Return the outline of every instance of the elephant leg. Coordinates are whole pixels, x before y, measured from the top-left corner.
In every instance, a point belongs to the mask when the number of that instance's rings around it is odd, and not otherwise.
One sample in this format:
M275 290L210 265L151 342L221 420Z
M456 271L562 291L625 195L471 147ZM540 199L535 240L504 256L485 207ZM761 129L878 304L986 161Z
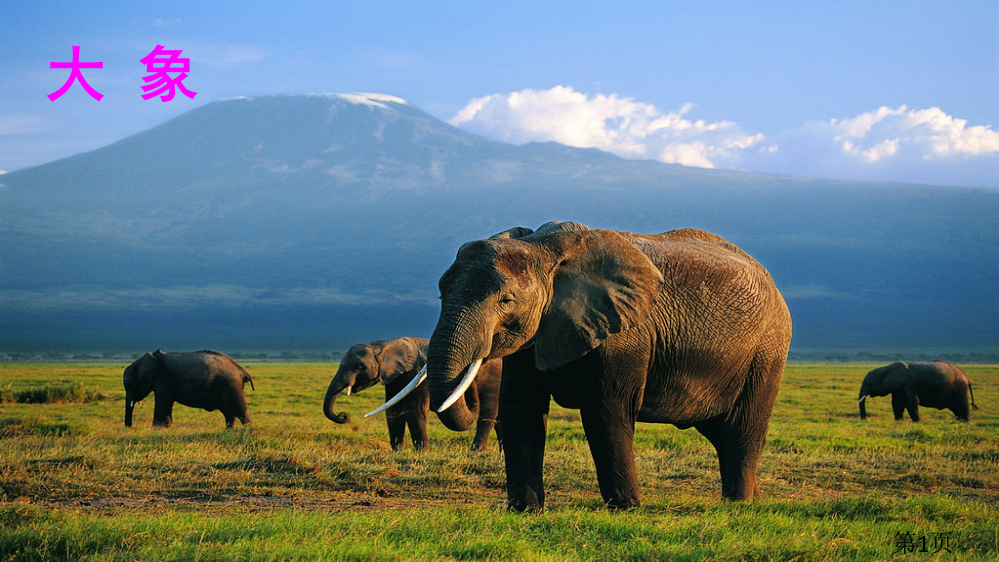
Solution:
M739 432L721 416L695 425L696 429L710 441L715 448L719 461L723 497L732 500L751 500L759 497L759 490L756 478L759 450L748 447L744 438L740 438Z
M892 393L892 407L895 421L899 421L902 420L905 411L907 399L903 392Z
M640 502L634 451L634 430L641 404L648 363L647 355L630 350L613 351L606 347L598 352L586 356L575 365L584 375L577 378L582 386L580 412L584 430L594 463L602 497L610 509L626 509L638 507Z
M920 416L918 408L919 402L918 395L912 393L905 395L905 407L909 414L909 415L913 422L920 422Z
M386 419L390 440L390 445L393 450L399 450L403 445L405 437L406 421L405 412L395 411L390 409L386 413Z
M547 418L551 394L531 380L534 373L532 353L510 355L504 359L503 379L501 385L500 415L504 425L504 456L507 479L508 508L515 511L540 510L544 507L543 465L547 428Z
M219 407L225 417L227 428L233 428L235 419L239 419L243 425L250 423L250 417L248 413L248 407L245 398L242 394L241 390L237 391L228 388L227 391L217 394Z
M970 410L967 394L960 393L953 401L949 408L955 415L959 419L963 421L970 421Z
M504 443L503 438L502 424L498 419L494 426L494 431L496 435L496 440L500 451L502 452Z
M723 498L739 501L752 501L760 496L757 474L760 455L764 446L769 419L780 384L783 361L754 361L742 394L728 413L696 425L697 430L709 440L715 448L718 455Z
M496 373L496 380L485 383L477 386L480 408L475 438L471 446L472 450L486 450L490 433L495 429L499 446L502 451L502 446L499 422L499 381L502 373ZM492 364L488 366L495 368Z
M421 450L425 449L428 443L427 420L426 412L412 411L406 413L406 420L410 430L412 442L416 450Z
M161 396L162 392L155 394L153 425L155 427L170 427L172 424L172 409L174 401L171 397Z
M483 419L478 420L476 429L476 433L471 448L474 451L481 451L486 449L489 436L496 424L496 419Z
M598 404L581 408L581 417L587 440L594 462L601 494L609 509L625 509L638 507L640 503L633 445L634 436L635 412L621 412L607 404Z
M252 423L248 410L248 406L246 402L245 397L241 394L237 396L235 403L235 407L233 415L244 425Z

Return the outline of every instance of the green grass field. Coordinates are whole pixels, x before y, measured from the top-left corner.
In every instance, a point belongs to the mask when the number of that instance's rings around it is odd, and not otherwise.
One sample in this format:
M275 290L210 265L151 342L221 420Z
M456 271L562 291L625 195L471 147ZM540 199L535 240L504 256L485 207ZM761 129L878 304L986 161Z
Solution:
M152 396L136 408L136 427L123 428L122 371L126 363L0 363L0 560L868 560L885 559L998 560L999 549L999 366L963 366L974 384L977 409L970 424L956 421L948 411L924 409L921 424L893 421L889 398L872 399L867 422L860 422L855 400L862 376L875 365L790 364L773 416L759 476L764 498L750 505L721 501L715 452L697 432L664 425L640 424L636 435L643 508L610 514L602 506L591 461L577 412L552 407L546 462L547 511L536 515L506 513L502 456L494 442L485 453L468 452L472 433L451 433L432 418L430 450L391 452L383 419L360 417L384 399L380 388L340 399L338 406L352 414L351 423L339 427L322 417L321 402L335 365L319 363L244 363L255 379L257 391L246 390L255 426L224 431L223 415L174 406L174 428L152 429ZM20 403L24 396L57 403Z

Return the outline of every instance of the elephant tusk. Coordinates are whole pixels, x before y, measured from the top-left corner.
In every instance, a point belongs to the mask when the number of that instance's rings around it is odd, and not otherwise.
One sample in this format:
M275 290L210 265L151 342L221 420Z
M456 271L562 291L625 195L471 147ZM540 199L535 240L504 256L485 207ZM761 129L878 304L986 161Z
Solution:
M862 395L858 400L858 404L862 403L867 399L868 395Z
M421 383L427 378L427 369L425 365L414 379L403 389L384 404L372 411L364 415L363 417L368 417L383 412L403 399L417 387Z
M471 385L482 363L482 359L477 359L470 364L464 377L452 394L448 397L437 411L439 413L443 412L457 401Z
M351 394L351 386L348 385L346 389L346 396L350 396Z

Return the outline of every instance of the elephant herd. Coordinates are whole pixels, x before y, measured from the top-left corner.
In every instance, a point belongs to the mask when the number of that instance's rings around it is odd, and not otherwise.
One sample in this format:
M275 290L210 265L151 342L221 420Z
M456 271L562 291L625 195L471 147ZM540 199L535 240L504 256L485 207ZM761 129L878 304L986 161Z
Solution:
M667 423L701 432L717 451L723 497L746 501L758 497L757 465L786 362L792 331L789 310L768 271L743 250L715 235L690 228L652 235L593 229L571 222L545 224L535 231L519 227L461 246L454 262L440 278L441 313L430 339L402 338L355 345L345 354L322 403L325 416L336 424L348 422L348 414L335 412L336 399L382 383L388 403L368 415L385 411L392 449L402 447L407 426L416 449L427 446L427 414L432 407L446 427L459 432L476 428L472 449L483 449L493 429L504 450L508 506L517 511L543 509L545 498L543 468L550 401L579 411L603 499L612 510L640 505L633 444L635 422ZM250 423L242 388L251 376L233 360L219 352L165 353L158 351L144 355L125 370L126 426L131 425L133 403L155 392L154 425L170 426L173 402L223 413L229 428L237 420ZM864 379L859 399L861 418L865 418L868 397L891 395L896 420L906 411L919 422L918 405L947 409L967 421L970 381L958 367L941 361L929 363L897 363L871 371Z

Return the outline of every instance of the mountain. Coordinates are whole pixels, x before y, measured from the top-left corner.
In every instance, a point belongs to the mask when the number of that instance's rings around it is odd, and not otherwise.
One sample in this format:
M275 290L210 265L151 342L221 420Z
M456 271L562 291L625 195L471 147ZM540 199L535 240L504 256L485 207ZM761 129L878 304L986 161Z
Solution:
M545 143L514 146L467 134L394 97L374 94L242 97L210 103L159 126L94 151L0 176L0 351L39 349L341 349L357 341L404 335L429 335L437 316L436 282L461 244L517 225L535 228L548 220L576 220L594 227L647 233L692 226L715 232L747 250L771 270L793 311L796 347L999 348L999 251L999 190L828 181L703 169L624 159L599 151Z

